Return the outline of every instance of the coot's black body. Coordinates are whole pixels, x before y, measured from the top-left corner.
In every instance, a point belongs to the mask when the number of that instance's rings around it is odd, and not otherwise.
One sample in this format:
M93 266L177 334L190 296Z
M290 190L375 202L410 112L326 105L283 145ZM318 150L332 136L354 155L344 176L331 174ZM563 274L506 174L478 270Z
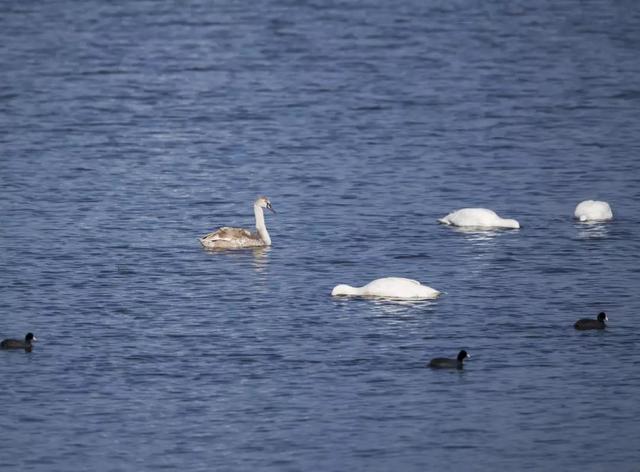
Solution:
M461 350L458 355L456 359L444 358L435 358L431 360L428 366L432 368L447 368L462 369L464 360L470 357L465 350Z
M28 333L24 340L10 339L6 339L0 342L0 349L23 349L27 351L31 351L32 347L32 342L38 340L32 333Z
M605 312L600 312L596 320L590 319L581 319L577 321L574 325L575 329L580 330L589 330L596 329L601 330L606 328L605 321L608 321L608 318Z

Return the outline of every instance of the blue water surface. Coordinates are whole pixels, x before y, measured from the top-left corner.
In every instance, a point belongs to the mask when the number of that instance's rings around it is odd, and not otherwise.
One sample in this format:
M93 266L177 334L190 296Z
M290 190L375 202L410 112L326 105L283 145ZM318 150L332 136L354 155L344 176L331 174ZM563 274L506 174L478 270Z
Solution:
M1 3L0 16L0 337L22 337L30 330L40 339L32 353L0 351L0 469L4 471L239 470L289 471L638 470L640 278L640 3L633 1L290 1L53 1ZM195 238L222 225L253 227L252 201L267 194L278 214L267 216L272 248L219 253L204 252ZM338 282L359 285L389 274L413 278L445 292L438 300L412 303L333 299L329 292ZM521 230L470 234L436 224L436 220L456 208L487 207L521 222ZM573 221L573 208L584 198L609 201L616 219L606 224L584 225ZM463 372L432 371L424 367L432 356L454 356L463 347L473 355ZM576 332L573 322L606 310L611 323L605 332Z

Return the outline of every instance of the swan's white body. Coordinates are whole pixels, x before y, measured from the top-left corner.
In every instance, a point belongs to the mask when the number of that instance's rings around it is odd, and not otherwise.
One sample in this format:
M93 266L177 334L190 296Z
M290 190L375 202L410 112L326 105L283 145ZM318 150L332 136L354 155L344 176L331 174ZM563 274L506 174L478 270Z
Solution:
M506 228L517 229L521 227L516 219L505 219L498 216L494 211L483 208L465 208L453 212L438 220L441 223L461 227L492 228Z
M426 286L415 280L405 278L393 277L388 277L375 280L362 287L354 287L344 284L337 285L332 291L332 296L346 295L351 296L378 297L401 299L428 299L435 298L441 293L430 287Z
M232 249L271 246L271 239L267 230L264 217L263 208L267 208L273 211L270 201L265 197L259 197L254 204L254 213L256 221L256 228L257 232L253 233L245 229L241 228L223 227L198 239L204 248L211 249Z
M586 200L578 204L574 213L575 218L576 218L583 222L588 221L603 221L612 219L613 217L612 211L609 204L603 201Z

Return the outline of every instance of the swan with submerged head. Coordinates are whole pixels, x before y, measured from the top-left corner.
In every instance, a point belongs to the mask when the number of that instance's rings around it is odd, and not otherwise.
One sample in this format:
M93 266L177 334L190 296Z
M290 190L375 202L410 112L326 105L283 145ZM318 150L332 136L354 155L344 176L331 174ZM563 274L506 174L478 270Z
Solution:
M333 296L351 296L378 297L400 299L428 299L435 298L441 293L430 287L426 286L415 280L397 277L388 277L375 280L361 287L355 287L345 284L341 284L334 287L331 294Z
M440 223L459 227L482 228L498 228L519 229L520 225L518 221L514 219L505 219L498 216L494 211L483 208L465 208L453 212L438 220Z
M574 212L574 217L582 222L601 221L605 221L613 219L612 211L610 206L607 202L590 200L585 200L577 205Z
M271 246L271 240L265 224L263 208L267 208L274 213L271 203L267 197L262 196L255 201L253 206L256 223L256 234L242 228L223 227L198 239L204 248L211 249L228 249L249 248Z

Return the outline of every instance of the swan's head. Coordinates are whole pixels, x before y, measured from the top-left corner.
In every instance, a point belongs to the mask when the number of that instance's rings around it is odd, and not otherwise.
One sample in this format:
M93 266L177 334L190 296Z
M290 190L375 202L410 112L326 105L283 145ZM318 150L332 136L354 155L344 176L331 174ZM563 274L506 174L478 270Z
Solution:
M521 228L520 227L520 225L518 221L514 219L504 219L503 222L504 226L508 228L517 229Z
M357 292L356 288L353 287L349 285L343 284L341 284L334 287L331 294L332 296L351 295L355 295Z
M25 337L25 341L28 343L37 341L37 338L32 334L34 333L29 332Z
M608 321L608 318L605 312L600 312L597 318L597 320L601 322Z
M275 211L272 207L270 200L266 197L265 196L261 196L256 200L254 205L259 207L262 208L266 208L275 213Z

